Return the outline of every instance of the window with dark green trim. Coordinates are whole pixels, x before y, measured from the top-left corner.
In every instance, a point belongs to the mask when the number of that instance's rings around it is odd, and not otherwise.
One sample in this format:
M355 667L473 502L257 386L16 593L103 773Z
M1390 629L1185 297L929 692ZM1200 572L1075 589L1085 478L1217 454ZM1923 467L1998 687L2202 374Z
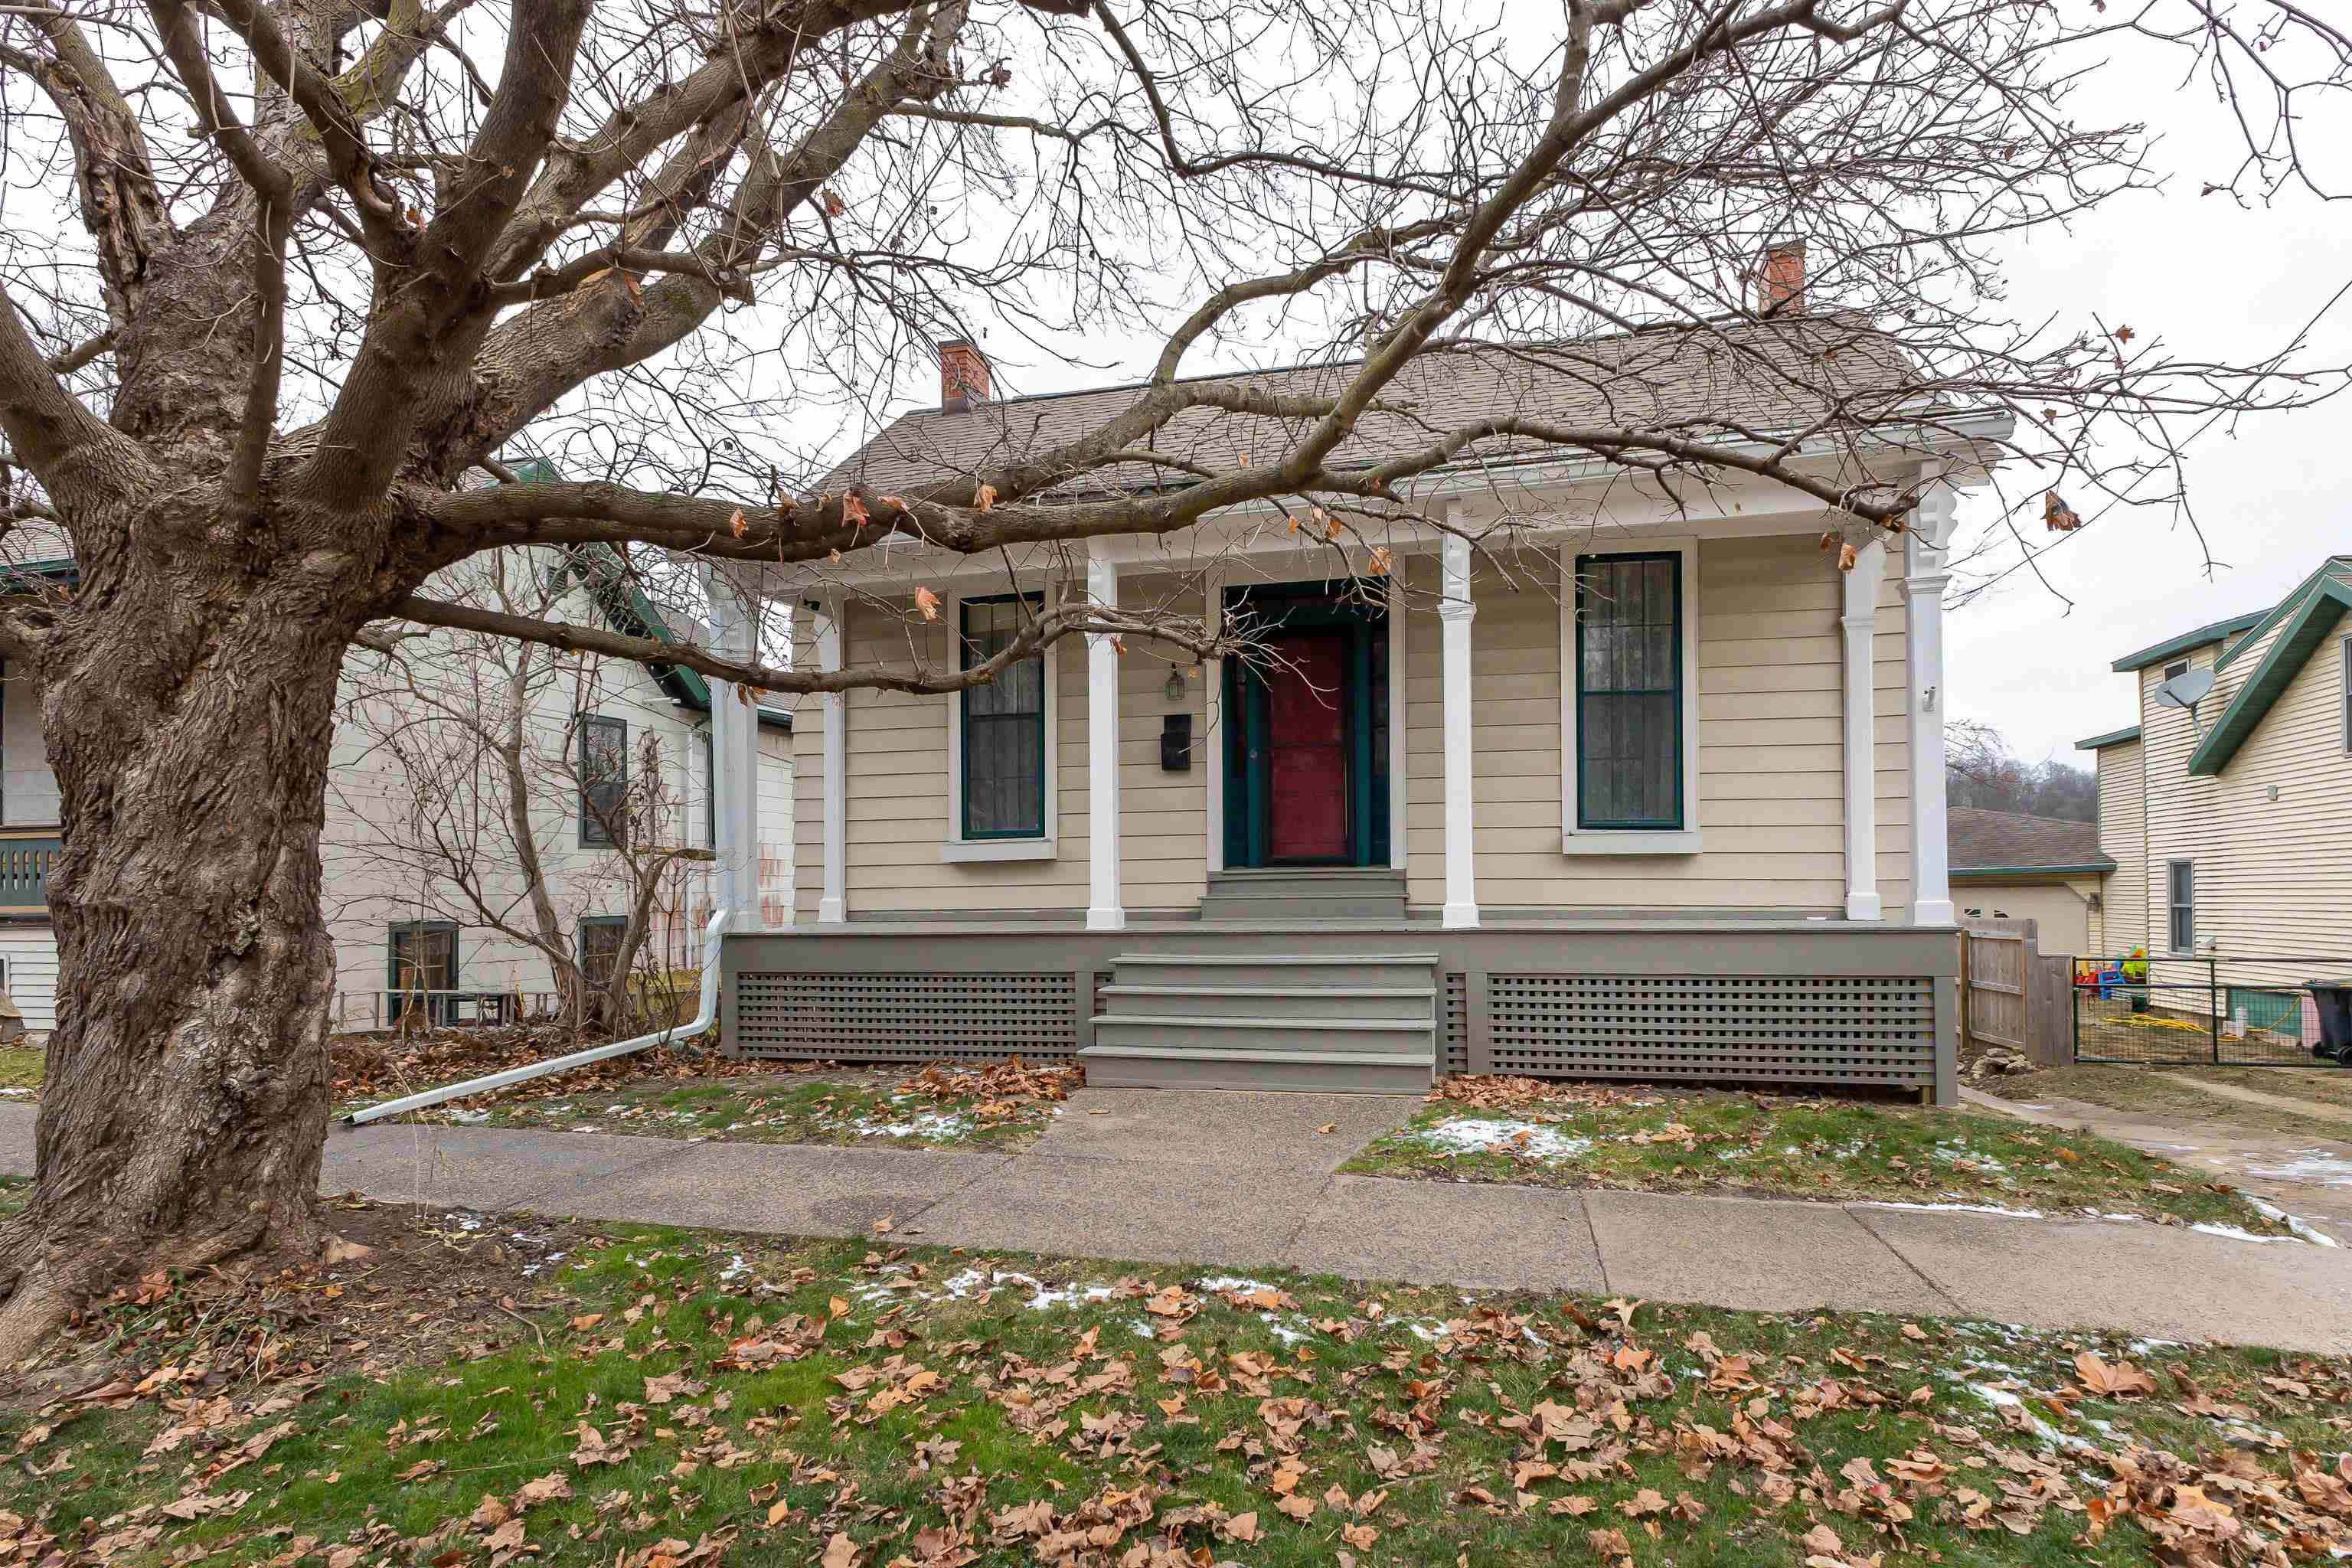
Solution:
M1677 552L1579 556L1576 560L1575 649L1578 826L1584 828L1680 829L1685 825L1683 699L1682 562Z
M585 714L579 720L579 843L583 847L625 846L627 835L626 811L628 752L626 720Z
M971 840L1042 837L1045 833L1045 666L1042 655L1034 655L1001 671L992 681L960 692L961 837ZM997 656L1014 641L1021 627L1034 613L1038 601L1017 595L961 600L960 606L961 668L970 668Z
M2168 863L2168 900L2169 951L2179 953L2193 952L2195 941L2194 892L2194 864L2189 860L2174 860Z
M582 916L576 928L576 951L583 979L591 986L603 986L610 981L626 926L626 916Z
M2352 754L2352 637L2347 637L2340 645L2341 665L2341 698L2344 751ZM0 665L0 672L5 668Z

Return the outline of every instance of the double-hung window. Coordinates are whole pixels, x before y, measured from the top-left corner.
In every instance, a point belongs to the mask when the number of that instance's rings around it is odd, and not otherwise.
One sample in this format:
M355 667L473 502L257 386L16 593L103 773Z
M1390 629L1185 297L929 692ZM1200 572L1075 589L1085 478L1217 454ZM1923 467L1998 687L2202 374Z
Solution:
M959 692L960 775L958 783L961 837L963 841L1041 840L1047 837L1047 680L1045 657L1034 654L1004 668L992 681ZM968 669L987 662L1013 645L1037 610L1037 600L1018 595L963 599L959 605L960 668Z
M1574 829L1679 831L1690 826L1685 795L1685 682L1684 558L1678 551L1575 557L1573 663Z
M628 727L625 720L597 715L583 715L579 721L579 843L583 847L625 847L627 841L627 810Z
M2168 951L2178 953L2193 953L2195 942L2194 894L2194 864L2189 860L2174 860L2168 863Z
M2340 645L2341 664L2340 668L2343 747L2347 752L2352 752L2352 637L2347 637Z

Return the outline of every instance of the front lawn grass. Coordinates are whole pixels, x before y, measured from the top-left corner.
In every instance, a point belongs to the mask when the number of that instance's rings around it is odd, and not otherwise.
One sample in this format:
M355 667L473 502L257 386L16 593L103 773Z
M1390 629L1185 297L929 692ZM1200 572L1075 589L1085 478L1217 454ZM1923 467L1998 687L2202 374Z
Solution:
M807 1074L765 1073L706 1079L663 1077L573 1093L540 1086L532 1097L487 1096L419 1115L472 1124L713 1141L924 1149L963 1148L1009 1151L1025 1147L1050 1126L1076 1076L1073 1068L1023 1068L1005 1063Z
M2299 1558L2352 1541L2352 1496L2336 1472L2352 1380L2342 1359L2125 1343L2106 1336L1828 1313L1765 1314L1418 1288L827 1241L789 1243L616 1226L517 1279L503 1330L457 1352L369 1377L325 1363L260 1367L220 1300L152 1293L103 1317L146 1325L110 1382L0 1418L0 1539L17 1561L263 1563L280 1568L445 1563L663 1568L725 1563L866 1568L1034 1564L1651 1564L2081 1563L2255 1560L2294 1531ZM298 1284L330 1331L375 1337L378 1329L336 1317L368 1290L369 1261Z
M2287 1231L2234 1192L2155 1156L2095 1135L1957 1111L1833 1098L1725 1090L1534 1084L1527 1080L1451 1079L1406 1125L1375 1141L1341 1168L1358 1173L1559 1186L1984 1206L2051 1215L2126 1215L2168 1222L2234 1226L2260 1236Z
M42 1082L46 1052L41 1047L0 1047L0 1089L36 1092ZM8 1097L20 1099L29 1097L26 1092Z

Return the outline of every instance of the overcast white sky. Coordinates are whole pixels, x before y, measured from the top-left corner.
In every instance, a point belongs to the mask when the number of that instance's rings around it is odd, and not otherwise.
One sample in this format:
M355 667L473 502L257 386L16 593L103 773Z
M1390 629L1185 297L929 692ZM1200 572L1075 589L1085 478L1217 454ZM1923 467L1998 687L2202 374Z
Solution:
M2051 586L2019 570L1952 611L1947 631L1951 714L1998 725L2021 756L2089 763L2073 741L2137 721L2129 679L2108 669L2115 658L2220 617L2272 605L2329 553L2352 552L2352 395L2307 411L2267 415L2209 432L2191 450L2189 489L2204 541L2167 508L2116 508L2040 559ZM2158 91L2140 79L2138 110L2165 133L2158 158L2172 177L2163 192L2120 197L2068 237L2048 231L2018 250L2011 277L2016 312L2080 320L2089 310L2168 341L2181 355L2245 362L2278 348L2352 278L2352 200L2324 204L2302 192L2251 212L2198 194L2201 181L2233 161L2209 93ZM1961 511L1986 552L1969 565L1977 581L2017 563L2020 552L1980 498ZM2316 363L2352 363L2352 300L2346 301L2313 334ZM2352 190L2352 138L2322 144L2336 188ZM2057 542L2034 517L2023 531L2036 547ZM2086 493L2066 498L2089 517Z
M2041 582L1988 494L1965 501L1948 640L1949 715L1993 723L2022 757L2090 764L2074 740L2137 721L2130 681L2107 668L2116 657L2221 616L2272 605L2328 553L2352 550L2352 394L2313 410L2261 416L2210 430L2192 447L2187 482L2203 539L2168 506L2101 508L2092 491L2060 487L2092 525L2068 537L2043 531L2034 475L2011 472L2012 496L2033 506L2018 529L2040 556ZM2297 188L2265 208L2199 195L2204 180L2231 174L2243 148L2210 86L2176 83L2179 54L2123 40L2124 57L2090 74L2074 105L2079 122L2115 124L2143 116L2160 137L2154 162L2167 186L2115 198L2068 233L2046 229L2015 245L2010 279L2011 314L2063 331L2131 325L2137 349L2168 348L2179 358L2244 363L2278 352L2352 277L2352 199L2328 204ZM983 345L1000 363L999 392L1017 395L1129 382L1143 374L1159 343L1087 341L1058 357L1002 332L984 333ZM2327 126L2306 122L2306 142L2335 189L2352 191L2352 121L2336 105ZM2352 364L2352 298L2326 316L2306 350L2313 364ZM1275 344L1202 346L1188 369L1283 363ZM907 404L936 398L936 379L928 365L902 365L898 390Z

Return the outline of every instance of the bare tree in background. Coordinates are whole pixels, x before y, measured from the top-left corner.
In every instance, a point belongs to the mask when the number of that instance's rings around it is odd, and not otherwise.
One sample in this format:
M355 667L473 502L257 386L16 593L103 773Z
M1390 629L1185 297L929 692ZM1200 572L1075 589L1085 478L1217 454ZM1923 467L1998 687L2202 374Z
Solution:
M676 781L683 759L651 728L613 741L596 720L625 693L635 665L490 635L444 630L360 648L345 660L339 714L352 754L328 779L347 829L326 868L338 899L379 919L441 921L503 937L541 957L565 1025L623 1029L644 1013L632 983L658 952L667 916L689 906L709 860ZM434 587L449 600L543 619L579 615L588 591L582 574L608 577L604 551L491 552L443 574ZM618 910L619 927L591 947L583 918Z
M332 958L320 916L320 822L340 662L370 623L394 618L678 664L778 692L976 684L1072 631L1188 637L1055 594L997 657L963 672L779 669L420 595L440 568L498 547L584 543L808 570L892 538L967 554L1179 529L1234 508L1321 509L1337 546L1437 468L1564 453L1691 496L1736 471L1837 509L1849 543L1899 528L1919 496L1919 455L1974 438L2063 476L2080 496L2139 481L2213 414L2306 402L2339 384L2274 344L2227 363L2178 358L2147 323L2010 321L1994 247L2147 183L2140 128L2084 123L2070 103L2073 72L2183 67L2237 107L2245 133L2212 182L2251 200L2333 179L2305 155L2347 81L2348 39L2286 0L2160 0L2110 14L2030 0L1573 0L1557 11L1504 1L727 0L713 10L650 0L20 0L0 26L8 241L0 259L0 406L10 518L62 527L81 566L79 592L8 605L0 645L40 682L68 846L49 891L62 966L31 1204L0 1237L0 1361L15 1359L120 1270L314 1252ZM1155 344L1144 384L1098 426L1005 447L911 494L818 493L782 437L796 416L882 401L909 345L983 324L1049 343L1076 326ZM1583 414L1453 416L1416 400L1417 364L1474 353L1589 389ZM1276 341L1323 369L1288 393L1191 376L1204 357ZM1756 255L1791 236L1810 247L1809 322L1750 288ZM457 488L525 429L575 478ZM1720 390L1713 414L1662 416L1656 384L1697 374ZM1236 439L1164 456L1164 434L1213 421Z
M2037 764L2017 758L2000 731L1980 721L1962 720L1946 725L1948 801L1948 805L2074 821L2095 822L2099 812L2096 772L2048 758Z

